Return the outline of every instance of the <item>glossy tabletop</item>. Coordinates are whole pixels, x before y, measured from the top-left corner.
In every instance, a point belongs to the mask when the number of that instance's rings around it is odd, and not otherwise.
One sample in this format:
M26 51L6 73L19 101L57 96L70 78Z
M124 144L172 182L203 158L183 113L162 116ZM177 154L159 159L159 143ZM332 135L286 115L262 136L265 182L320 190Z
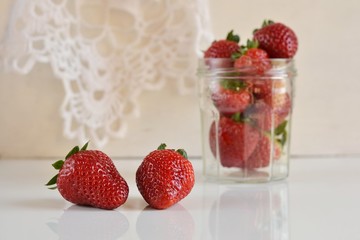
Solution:
M196 173L196 183L190 195L179 203L165 210L156 210L149 208L137 190L135 182L135 172L141 160L115 160L115 165L129 184L130 191L128 200L123 206L111 211L77 206L65 201L57 191L48 190L44 185L54 174L50 160L12 160L0 159L0 240L27 239L94 239L98 240L115 239L209 239L284 240L323 239L329 240L350 239L360 239L359 217L360 213L360 159L355 157L339 158L296 158L291 160L290 177L285 181L262 184L224 184L205 181L201 173L201 161L197 159L192 160Z

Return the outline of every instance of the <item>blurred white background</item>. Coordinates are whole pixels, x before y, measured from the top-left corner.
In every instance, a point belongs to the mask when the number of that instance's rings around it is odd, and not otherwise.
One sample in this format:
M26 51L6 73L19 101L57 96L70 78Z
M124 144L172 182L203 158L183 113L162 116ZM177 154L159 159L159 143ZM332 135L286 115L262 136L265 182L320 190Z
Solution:
M236 1L232 0L209 0L209 7L212 29L216 38L223 38L229 30L233 29L240 34L242 41L250 37L253 29L260 26L264 19L270 19L284 23L294 29L299 39L299 50L296 57L298 76L296 80L296 94L292 128L292 155L296 156L321 155L360 155L360 93L360 43L360 30L358 26L360 19L360 1L356 0L343 1L339 0L271 0ZM0 158L35 157L62 157L73 145L80 144L75 140L70 140L64 137L62 132L63 124L59 110L65 92L60 81L52 76L50 67L39 63L29 75L23 76L13 73L0 72ZM169 147L187 149L189 156L201 156L200 137L200 119L196 94L179 95L173 85L169 84L160 91L147 91L139 97L141 116L130 121L127 135L124 139L113 140L102 149L111 156L128 158L143 156L163 142L167 143ZM12 0L1 0L0 5L0 40L4 33L11 10Z

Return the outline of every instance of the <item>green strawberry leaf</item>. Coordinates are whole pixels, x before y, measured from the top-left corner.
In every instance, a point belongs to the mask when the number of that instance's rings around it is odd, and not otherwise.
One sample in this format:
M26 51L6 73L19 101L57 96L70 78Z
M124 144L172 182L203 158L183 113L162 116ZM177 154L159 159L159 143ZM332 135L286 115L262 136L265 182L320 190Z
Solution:
M56 174L53 178L51 178L47 184L44 185L46 186L51 186L56 184L57 182L58 174ZM49 189L56 189L55 185L54 187L49 187Z
M80 151L83 151L87 149L89 142L90 141L86 142L82 148L81 147Z
M288 121L286 120L282 122L275 130L275 135L282 135L285 131L286 133L286 128Z
M241 112L238 112L234 113L231 117L232 120L238 123L240 123L253 124L252 120L248 117L244 116L245 115Z
M168 146L164 143L160 144L160 146L156 149L158 150L162 150L166 149L166 146Z
M242 121L242 117L240 112L236 112L238 113L234 113L231 117L231 119L235 121L236 122L241 122Z
M64 161L63 160L59 160L52 164L52 166L57 170L61 169L62 165L63 167Z
M90 141L86 142L82 148L80 150L79 146L76 146L66 155L65 160L67 159L74 154L78 153L77 152L86 150L88 146L89 142ZM64 162L64 160L59 160L52 164L52 165L56 170L60 170L63 166ZM57 174L45 185L47 186L51 186L56 184L57 182L58 174ZM55 189L58 187L54 186L53 187L49 187L49 189Z
M287 132L285 129L281 136L280 141L280 142L282 146L282 148L285 144L287 140Z
M234 34L232 29L228 34L226 38L226 40L232 41L238 43L240 42L240 38L239 35Z
M187 152L183 149L179 149L175 152L177 152L181 155L186 159L188 159Z
M234 60L235 60L241 57L242 55L241 50L239 51L237 51L231 54L231 59Z
M265 19L263 22L262 27L265 27L275 23L273 20Z
M275 22L271 20L265 19L262 24L261 28L263 28L270 25L275 23ZM258 31L260 30L258 28L253 30L253 34L254 34Z
M220 82L221 86L225 89L233 90L234 91L238 91L244 89L249 85L243 81L241 81L237 79L225 79Z
M258 48L259 46L259 42L256 40L252 40L248 39L247 42L246 48L249 49L254 48Z
M79 150L79 146L75 146L66 156L65 159L69 158L70 156L78 152L79 152L80 148Z

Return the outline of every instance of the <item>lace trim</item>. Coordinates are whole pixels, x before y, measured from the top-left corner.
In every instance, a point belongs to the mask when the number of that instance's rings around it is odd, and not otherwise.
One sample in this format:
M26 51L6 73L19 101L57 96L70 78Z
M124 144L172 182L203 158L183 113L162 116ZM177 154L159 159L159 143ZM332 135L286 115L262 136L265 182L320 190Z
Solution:
M90 138L96 146L102 147L112 138L121 138L127 135L127 119L139 116L138 96L142 91L160 89L168 81L175 82L180 94L187 94L194 91L197 64L197 60L204 46L208 45L213 38L210 30L207 0L134 0L130 1L104 0L29 0L27 1L17 1L14 6L2 47L6 67L22 74L28 74L36 63L49 63L56 77L62 80L66 92L61 108L61 115L64 121L64 135L68 138L78 138L82 143Z

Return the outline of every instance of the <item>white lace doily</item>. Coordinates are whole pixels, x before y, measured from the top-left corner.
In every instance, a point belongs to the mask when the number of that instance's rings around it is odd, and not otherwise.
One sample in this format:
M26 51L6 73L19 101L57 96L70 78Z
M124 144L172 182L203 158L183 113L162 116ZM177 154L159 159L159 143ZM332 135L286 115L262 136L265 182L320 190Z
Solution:
M205 0L62 0L19 0L14 2L6 33L1 45L5 67L22 74L28 74L36 63L49 63L55 76L62 80L66 92L61 109L61 114L64 121L64 135L69 138L77 138L82 142L90 138L96 146L102 147L112 138L120 138L126 135L129 117L138 116L140 112L136 98L142 91L162 88L166 80L176 82L180 94L184 94L194 90L198 55L201 51L212 39L209 24L208 4Z

